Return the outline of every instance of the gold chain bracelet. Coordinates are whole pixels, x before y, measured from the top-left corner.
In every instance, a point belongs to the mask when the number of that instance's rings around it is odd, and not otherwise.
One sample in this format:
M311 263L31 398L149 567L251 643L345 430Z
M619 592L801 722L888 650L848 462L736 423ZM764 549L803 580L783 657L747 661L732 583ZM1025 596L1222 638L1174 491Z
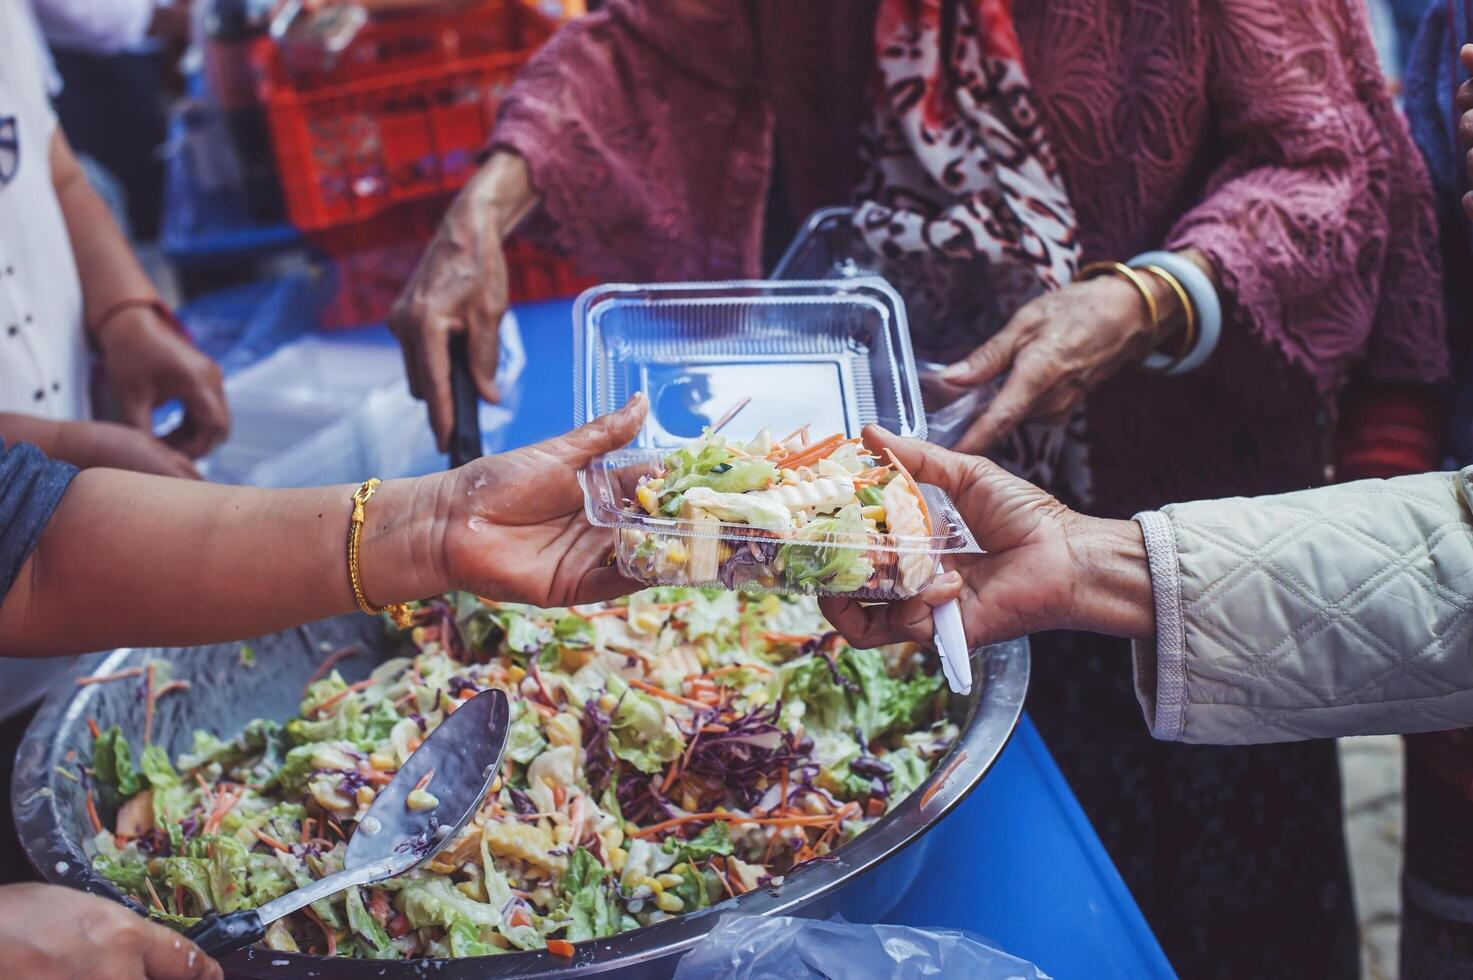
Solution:
M1146 307L1151 326L1151 350L1157 346L1161 324L1159 308L1151 288L1138 272L1123 263L1106 261L1089 263L1079 270L1079 280L1086 280L1102 274L1110 274L1125 279L1137 289Z
M359 568L361 530L366 520L365 505L377 490L381 481L373 477L360 485L352 496L353 506L348 536L347 555L349 579L353 594L359 608L366 614L377 615L386 612L390 613L399 629L408 629L412 624L412 613L406 604L398 603L375 607L367 598L362 586Z

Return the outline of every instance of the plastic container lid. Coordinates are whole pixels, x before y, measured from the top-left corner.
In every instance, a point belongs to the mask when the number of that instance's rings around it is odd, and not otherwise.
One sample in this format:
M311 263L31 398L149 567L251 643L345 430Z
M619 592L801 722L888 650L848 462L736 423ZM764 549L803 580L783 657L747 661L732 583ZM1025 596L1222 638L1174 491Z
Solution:
M595 286L579 296L574 311L574 420L577 425L617 409L637 390L650 398L650 416L634 445L645 448L674 448L696 438L743 398L751 399L721 432L726 437L745 441L767 426L780 435L807 421L815 433L841 432L852 437L871 422L897 434L925 439L926 422L903 303L888 283L878 277L816 283L759 281Z

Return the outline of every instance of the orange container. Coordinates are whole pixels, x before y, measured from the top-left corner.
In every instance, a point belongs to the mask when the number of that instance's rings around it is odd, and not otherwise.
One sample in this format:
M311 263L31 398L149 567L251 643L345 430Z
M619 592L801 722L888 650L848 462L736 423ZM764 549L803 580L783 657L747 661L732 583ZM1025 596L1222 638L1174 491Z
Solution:
M490 0L452 15L413 15L372 20L347 49L326 62L306 67L287 64L282 51L267 38L258 43L255 53L258 89L267 117L288 217L297 226L308 233L372 217L399 203L431 197L459 188L475 168L475 155L489 137L500 101L529 55L553 31L555 23L521 2Z

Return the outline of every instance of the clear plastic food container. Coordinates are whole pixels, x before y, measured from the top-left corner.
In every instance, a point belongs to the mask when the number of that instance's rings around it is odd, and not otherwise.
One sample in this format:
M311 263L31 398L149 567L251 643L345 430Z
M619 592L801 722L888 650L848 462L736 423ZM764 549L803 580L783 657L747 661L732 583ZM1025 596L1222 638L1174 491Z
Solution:
M687 517L654 516L635 503L641 478L656 475L667 455L740 406L720 432L732 442L747 442L764 429L779 436L807 423L815 434L839 433L851 439L871 422L903 435L925 438L926 425L903 305L884 280L861 278L839 282L752 282L598 286L583 293L575 308L575 420L578 424L618 408L637 390L649 397L651 414L631 447L596 459L580 474L590 522L617 530L617 559L623 575L650 584L711 586L760 591L844 595L873 600L906 598L934 580L942 554L979 550L945 493L922 485L923 516L903 533L837 532L806 527L774 532L700 513Z

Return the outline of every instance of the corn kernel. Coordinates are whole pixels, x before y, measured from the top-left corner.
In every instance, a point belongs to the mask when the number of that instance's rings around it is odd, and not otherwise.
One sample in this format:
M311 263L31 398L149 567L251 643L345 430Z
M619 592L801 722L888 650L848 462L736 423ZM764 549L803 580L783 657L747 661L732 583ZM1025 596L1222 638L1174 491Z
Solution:
M637 488L636 493L636 497L640 505L650 514L655 514L658 509L658 495L646 484Z
M875 521L877 523L883 523L886 519L886 511L883 505L872 505L861 507L861 514L863 518Z
M615 846L608 851L609 867L616 873L622 873L627 859L627 851L621 847Z
M508 679L514 683L520 683L526 675L526 671L518 665L514 664L507 668Z
M673 565L682 565L687 561L689 556L687 551L683 545L678 542L672 541L667 550L665 557L668 564Z
M366 806L372 803L375 797L375 792L371 786L364 785L357 788L356 798L359 805Z
M581 739L581 731L579 721L571 713L561 712L544 721L544 730L550 744L554 746L578 746Z
M609 693L606 692L599 697L597 702L600 709L607 713L611 713L618 704L618 699Z
M664 886L657 878L645 876L641 879L640 884L649 888L657 897L665 892Z
M678 877L684 874L689 869L689 865L684 861L673 866L670 870L669 874Z
M390 752L373 751L369 756L369 763L372 768L379 771L390 771L398 768L397 760L394 754Z
M425 789L417 789L412 791L406 796L405 803L408 810L415 812L424 812L435 809L439 804L439 799Z
M503 779L499 773L494 779L490 786L489 792L494 795L499 793L503 787Z
M769 697L766 689L759 689L752 692L748 698L749 704L752 708L756 708L764 706L768 703Z
M657 907L662 911L673 914L678 913L684 910L684 901L675 895L670 893L661 893L657 895L656 902Z
M486 902L488 897L483 878L478 876L470 880L456 883L454 887L468 897L475 901Z
M683 880L680 875L671 873L664 873L656 876L656 881L665 889L671 889L680 886Z

